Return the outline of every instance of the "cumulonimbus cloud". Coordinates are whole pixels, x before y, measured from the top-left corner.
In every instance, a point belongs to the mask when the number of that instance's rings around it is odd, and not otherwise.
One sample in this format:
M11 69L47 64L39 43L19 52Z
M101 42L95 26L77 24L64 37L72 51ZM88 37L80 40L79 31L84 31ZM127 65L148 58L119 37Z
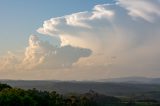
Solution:
M98 73L104 77L111 76L115 77L120 76L130 75L155 76L159 74L155 74L160 70L159 65L160 62L159 57L160 49L159 45L160 35L159 37L160 31L159 32L160 24L160 4L159 0L117 0L117 2L112 4L102 4L94 6L92 10L75 13L59 17L54 17L48 20L45 20L42 26L36 30L40 33L51 36L57 36L60 40L60 46L54 46L47 42L41 41L37 36L33 35L29 38L29 45L26 49L25 56L21 59L15 57L17 56L9 54L6 59L6 57L1 60L4 62L0 62L0 65L3 66L3 71L6 67L13 68L17 67L22 69L26 67L30 70L36 70L40 69L46 71L54 69L55 70L64 69L72 66L69 76L75 78L89 78L90 73L92 73L92 79L93 78L100 77L97 73ZM76 73L84 73L82 76ZM63 72L58 75L62 76ZM93 73L96 73L95 76L93 76ZM74 70L80 70L77 72ZM81 70L83 72L78 72ZM50 73L51 71L47 72Z
M61 40L63 45L69 44L80 47L85 47L90 49L93 51L93 55L86 59L79 61L79 64L90 64L90 66L96 66L102 65L102 68L114 63L114 68L110 70L114 73L120 72L123 70L132 70L134 67L137 71L143 71L147 70L146 67L148 63L150 67L155 67L155 60L150 61L149 56L158 57L157 52L159 54L160 48L154 49L158 42L157 39L159 39L160 17L160 6L159 8L160 2L157 0L153 1L149 0L136 0L132 1L126 0L117 0L117 2L113 4L107 4L97 5L90 11L75 13L68 15L60 17L55 17L48 20L44 21L43 26L37 30L39 33L52 36L58 36ZM136 63L137 59L141 61L142 66L138 66L139 62ZM116 57L111 63L110 61L112 57ZM132 73L131 71L126 74ZM121 68L115 68L119 66Z

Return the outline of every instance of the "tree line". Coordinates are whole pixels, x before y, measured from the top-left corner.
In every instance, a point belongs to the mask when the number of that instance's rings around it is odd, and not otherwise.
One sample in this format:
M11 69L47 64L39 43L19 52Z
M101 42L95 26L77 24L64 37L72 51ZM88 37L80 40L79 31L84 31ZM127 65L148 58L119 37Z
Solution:
M32 89L26 90L18 88L13 88L10 86L6 84L0 84L0 106L160 106L157 102L158 101L154 101L154 103L151 103L146 105L146 102L143 101L143 105L142 102L140 105L133 101L127 101L123 102L120 98L109 96L104 95L94 92L96 91L91 90L86 93L82 94L74 94L64 95L60 94L55 91L50 92L46 91L40 91L34 88Z

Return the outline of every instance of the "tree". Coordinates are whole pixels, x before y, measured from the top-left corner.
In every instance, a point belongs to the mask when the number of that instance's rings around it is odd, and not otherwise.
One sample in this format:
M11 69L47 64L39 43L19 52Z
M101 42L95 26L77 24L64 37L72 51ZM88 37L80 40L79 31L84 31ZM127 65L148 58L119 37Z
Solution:
M0 91L1 91L7 88L12 88L12 87L6 84L1 84L0 82Z

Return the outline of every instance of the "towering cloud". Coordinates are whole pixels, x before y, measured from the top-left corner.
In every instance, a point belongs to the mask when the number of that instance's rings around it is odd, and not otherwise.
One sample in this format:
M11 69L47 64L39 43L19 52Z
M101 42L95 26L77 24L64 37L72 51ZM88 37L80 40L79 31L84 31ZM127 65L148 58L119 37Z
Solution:
M77 62L81 57L87 57L91 54L91 50L83 48L74 47L70 45L69 45L58 47L51 45L50 43L39 40L39 38L35 35L31 35L29 39L29 45L26 49L25 56L23 63L26 65L27 64L29 64L29 66L38 67L46 69L51 69L60 68L71 67L73 63Z

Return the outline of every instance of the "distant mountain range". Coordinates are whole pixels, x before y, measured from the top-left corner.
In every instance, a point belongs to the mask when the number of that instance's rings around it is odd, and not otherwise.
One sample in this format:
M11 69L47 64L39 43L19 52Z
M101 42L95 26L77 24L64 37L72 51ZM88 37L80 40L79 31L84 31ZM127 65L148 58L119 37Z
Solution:
M92 80L84 80L80 81L74 80L64 80L66 81L60 80L20 80L4 79L0 79L0 82L28 82L32 81L41 82L58 82L56 83L61 82L75 82L73 83L79 82L77 83L82 82L101 82L105 83L103 82L110 83L126 83L137 84L135 83L142 84L160 84L160 78L156 78L142 77L121 77L119 78L108 78L104 79Z
M114 78L106 79L96 80L99 82L109 82L122 83L139 83L152 84L160 84L160 78L155 78L141 77L124 77L122 78Z

